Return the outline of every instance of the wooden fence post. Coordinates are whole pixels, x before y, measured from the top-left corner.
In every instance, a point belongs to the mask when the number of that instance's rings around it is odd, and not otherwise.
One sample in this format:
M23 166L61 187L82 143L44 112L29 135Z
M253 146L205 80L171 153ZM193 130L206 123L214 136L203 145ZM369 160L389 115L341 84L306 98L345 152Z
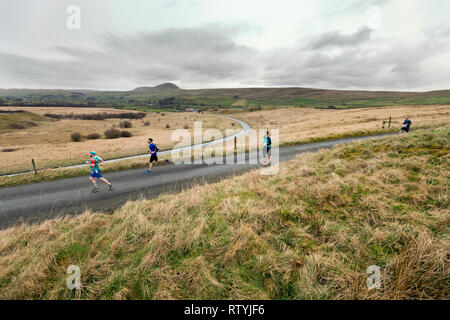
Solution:
M237 138L235 135L234 140L234 149L236 152L237 148Z
M389 123L388 128L392 127L391 126L391 116L389 119Z
M33 167L34 173L37 174L37 171L35 161L34 159L31 159Z

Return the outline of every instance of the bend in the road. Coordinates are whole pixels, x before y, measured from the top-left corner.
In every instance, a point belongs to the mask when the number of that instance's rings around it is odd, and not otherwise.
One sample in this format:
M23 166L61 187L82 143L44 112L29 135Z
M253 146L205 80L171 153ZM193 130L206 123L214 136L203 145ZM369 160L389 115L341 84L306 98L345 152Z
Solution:
M229 136L219 139L207 142L181 147L171 149L158 152L160 155L164 155L169 154L173 152L179 152L190 149L197 149L225 142L238 137L247 135L251 130L251 126L247 123L239 119L232 117L224 115L219 116L238 122L242 127L240 131ZM102 163L112 163L123 160L136 159L148 157L148 153L122 157L106 160ZM52 169L62 169L79 168L87 166L87 164L77 164L79 165L74 165L58 167ZM19 174L27 173L33 171L25 171L3 175L8 177L15 176Z

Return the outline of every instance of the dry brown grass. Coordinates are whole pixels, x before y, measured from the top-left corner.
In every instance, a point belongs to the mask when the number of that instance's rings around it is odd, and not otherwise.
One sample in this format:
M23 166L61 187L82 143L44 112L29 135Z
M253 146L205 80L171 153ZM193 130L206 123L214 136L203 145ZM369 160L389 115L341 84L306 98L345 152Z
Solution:
M406 115L409 115L413 123L412 130L416 127L430 125L445 124L450 121L450 105L445 105L441 106L436 105L432 106L405 106L383 107L356 109L343 109L333 110L306 108L298 108L280 109L236 114L235 116L249 123L253 128L262 129L280 129L280 143L287 143L297 142L313 138L324 137L333 135L348 134L352 132L360 132L377 130L381 129L383 120L388 121L389 117L393 117L391 126L400 129L404 120Z
M9 299L242 299L450 299L449 234L449 127L376 140L356 143L301 156L280 166L280 172L273 176L262 176L258 170L218 183L196 187L176 195L165 195L156 199L129 202L111 215L88 212L74 218L56 219L32 226L24 225L0 231L0 298ZM81 267L82 290L69 291L65 285L67 267L73 264ZM382 269L381 290L368 290L365 284L367 278L366 267L376 265Z
M107 119L102 121L88 120L77 120L67 119L42 123L38 126L19 130L0 133L1 144L0 149L8 148L18 149L18 151L6 153L0 151L0 173L7 173L31 169L31 158L35 158L38 168L44 168L81 163L85 161L86 155L90 150L94 150L106 159L143 153L147 152L147 137L153 137L158 146L162 150L171 148L176 142L171 141L171 135L174 129L181 129L187 126L189 131L193 133L193 124L194 120L203 121L203 129L217 128L225 135L225 129L241 130L239 125L232 126L233 121L224 119L215 115L188 113L174 113L168 112L164 114L154 112L147 115L144 119L136 120L130 120L133 127L127 130L131 132L133 136L129 138L86 140L79 142L72 142L70 136L72 132L79 132L84 136L94 133L100 134L103 138L104 131L113 127L119 128L121 119ZM46 113L64 114L77 113L91 114L105 112L112 113L131 112L112 109L86 108L18 107L0 107L0 110L26 110L42 115ZM145 126L145 121L150 121L150 126ZM170 129L165 128L170 123Z

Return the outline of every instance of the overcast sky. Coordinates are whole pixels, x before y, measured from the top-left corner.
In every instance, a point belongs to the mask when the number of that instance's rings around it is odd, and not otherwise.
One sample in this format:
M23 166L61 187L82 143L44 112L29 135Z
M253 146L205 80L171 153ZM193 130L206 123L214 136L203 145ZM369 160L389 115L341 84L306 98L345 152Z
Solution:
M123 90L172 82L184 88L289 86L341 89L400 90L424 91L450 88L450 1L445 0L229 0L15 0L0 0L0 88L77 88ZM66 25L76 26L76 14L66 12L70 4L80 7L80 29L69 29Z

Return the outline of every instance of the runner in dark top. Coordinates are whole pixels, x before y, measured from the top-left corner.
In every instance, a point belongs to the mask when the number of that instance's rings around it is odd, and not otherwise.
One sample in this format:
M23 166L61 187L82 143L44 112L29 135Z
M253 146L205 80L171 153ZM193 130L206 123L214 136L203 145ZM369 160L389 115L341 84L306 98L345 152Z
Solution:
M149 137L148 141L149 147L149 151L147 151L151 154L149 162L149 168L146 172L146 174L151 174L152 172L152 162L154 161L158 162L157 151L159 151L159 148L153 143L153 139Z
M408 116L406 116L406 118L404 122L403 121L403 126L401 130L405 132L409 132L410 128L411 124L412 126L412 121L410 120Z

